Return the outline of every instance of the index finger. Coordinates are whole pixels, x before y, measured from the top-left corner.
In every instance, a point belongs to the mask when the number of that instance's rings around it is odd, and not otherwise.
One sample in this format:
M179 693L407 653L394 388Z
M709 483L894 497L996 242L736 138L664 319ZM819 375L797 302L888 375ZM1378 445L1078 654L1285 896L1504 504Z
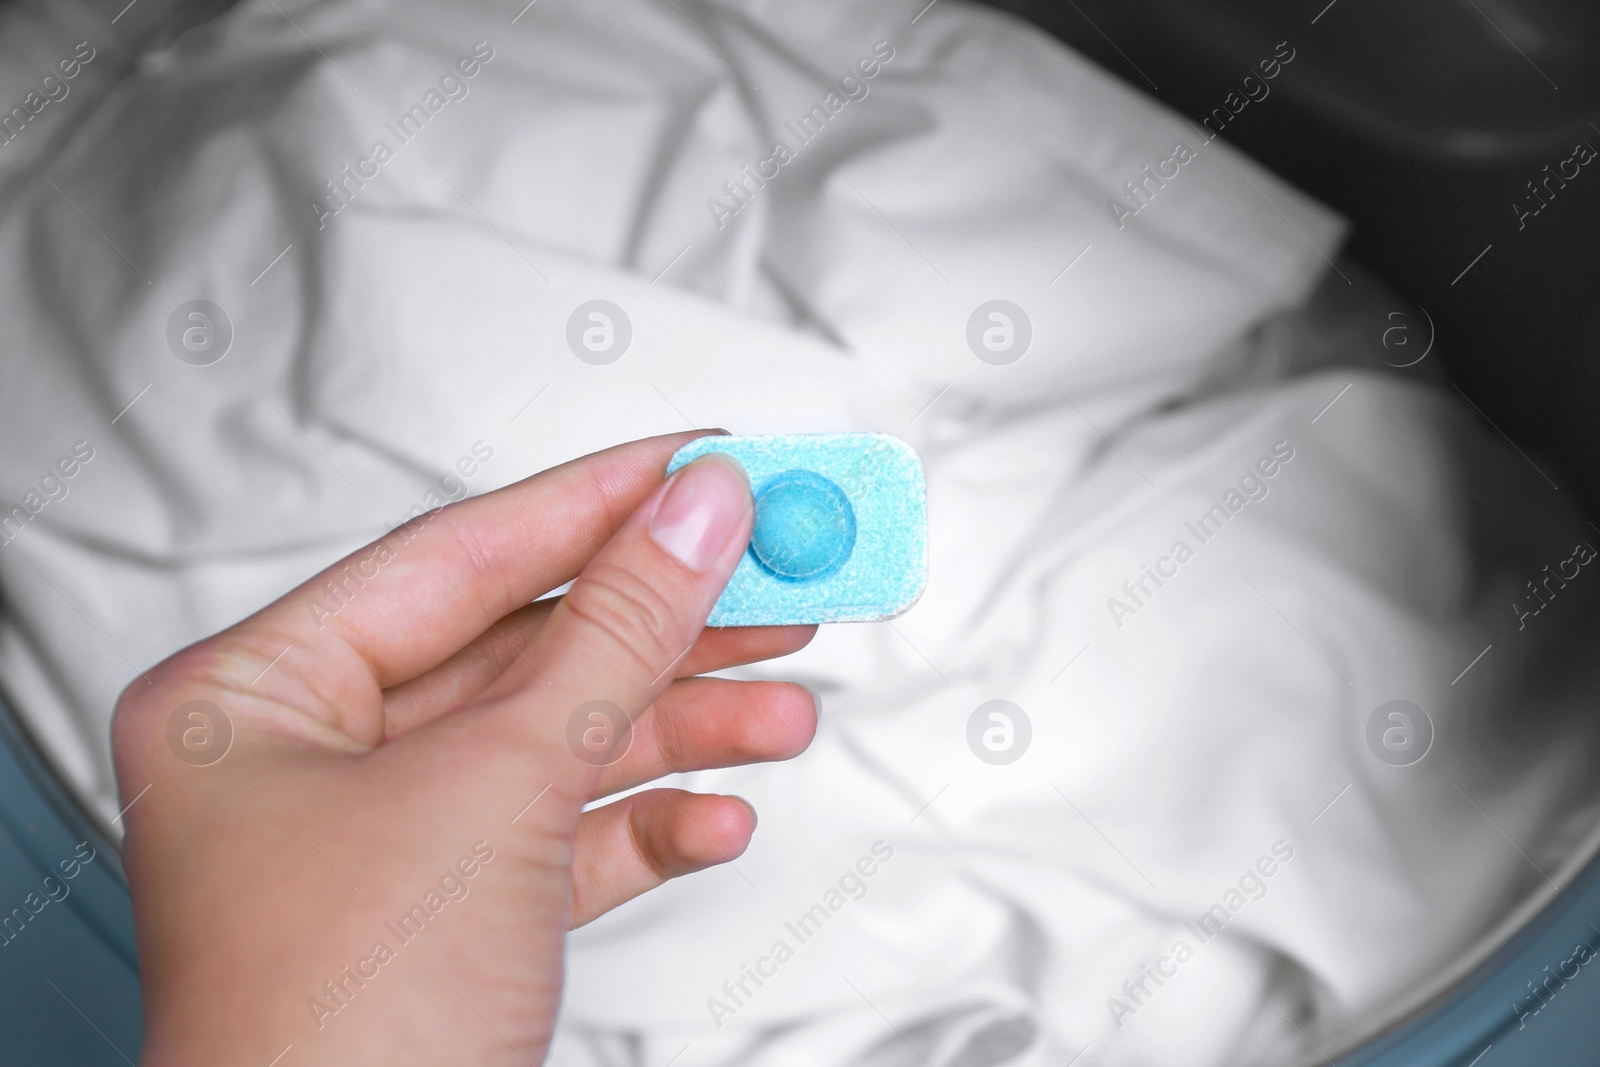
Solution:
M523 661L512 665L497 685L512 694L495 711L519 728L539 736L570 720L529 711L556 708L577 714L598 701L631 722L671 682L670 674L693 647L713 605L744 554L750 538L754 507L747 475L735 459L713 452L686 465L661 484L585 567L550 616Z
M705 431L666 435L620 445L555 467L495 492L471 498L422 515L340 561L235 628L270 634L302 651L284 663L302 677L322 679L318 689L344 682L372 683L378 690L406 682L443 662L507 614L571 579L660 483L670 455Z

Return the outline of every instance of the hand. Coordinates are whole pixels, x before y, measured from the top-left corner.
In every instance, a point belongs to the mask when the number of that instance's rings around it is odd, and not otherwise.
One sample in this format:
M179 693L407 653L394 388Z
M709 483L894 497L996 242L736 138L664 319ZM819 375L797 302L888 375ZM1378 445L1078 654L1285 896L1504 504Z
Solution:
M128 687L115 712L113 742L127 828L125 858L135 909L147 1029L145 1064L267 1064L290 1046L280 1064L540 1064L558 1007L565 933L670 878L738 857L754 829L755 813L740 799L656 788L584 813L587 802L676 771L789 758L808 745L816 724L812 698L796 685L695 678L693 674L793 652L810 640L814 627L703 631L704 620L749 542L753 506L744 472L724 457L704 457L661 483L667 458L693 435L672 435L614 448L416 519L224 632L180 652ZM622 721L597 700L621 709L634 723L624 755ZM564 598L529 603L577 575Z

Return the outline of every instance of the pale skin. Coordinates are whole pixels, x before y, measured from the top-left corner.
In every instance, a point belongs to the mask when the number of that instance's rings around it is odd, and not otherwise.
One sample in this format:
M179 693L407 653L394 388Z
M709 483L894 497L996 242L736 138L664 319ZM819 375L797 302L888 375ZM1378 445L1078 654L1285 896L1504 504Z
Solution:
M740 798L655 788L584 811L589 802L677 771L792 758L808 745L817 723L812 697L799 686L695 677L704 672L786 654L805 645L814 627L701 631L708 612L746 547L752 518L748 483L736 464L707 456L662 482L666 459L695 433L622 445L442 510L389 540L394 555L335 615L316 611L324 574L229 629L174 655L128 687L115 712L113 739L127 832L124 852L135 908L147 1033L143 1064L314 1064L541 1064L559 1005L566 933L671 878L737 858L755 830L755 812ZM617 704L635 721L631 748L608 767L578 759L566 739L573 710L596 698ZM175 756L166 733L176 707L200 699L224 708L235 734L219 761L198 767ZM403 945L387 928L484 841L493 852L452 899ZM346 979L343 1005L324 991L383 940L399 948L360 987ZM531 603L576 576L565 597ZM340 1007L336 1014L313 1012L312 999Z

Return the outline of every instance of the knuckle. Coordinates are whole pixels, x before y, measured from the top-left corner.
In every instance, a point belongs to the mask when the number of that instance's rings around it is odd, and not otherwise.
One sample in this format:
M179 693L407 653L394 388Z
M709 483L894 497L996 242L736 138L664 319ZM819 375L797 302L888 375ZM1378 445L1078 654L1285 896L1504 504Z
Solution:
M109 731L114 761L120 766L144 766L159 748L171 713L185 699L194 694L218 690L217 637L182 650L144 671L127 683L114 704Z
M649 581L625 567L614 564L601 564L591 567L566 595L566 603L573 615L603 632L653 673L680 652L681 615L669 597Z
M692 746L685 734L680 716L669 711L663 711L659 701L650 714L651 726L656 735L656 742L663 764L672 771L682 771L690 769Z
M453 521L460 512L452 514L448 508L442 511L447 517L443 526L470 581L475 584L495 583L494 594L502 600L507 596L501 560L493 542L493 535L479 526L466 521Z
M607 530L614 530L620 527L636 505L623 498L614 482L602 476L601 469L598 465L582 464L579 469L586 482L590 499L599 501L604 515Z
M626 830L630 844L637 858L649 873L656 885L666 881L671 877L670 866L661 854L648 805L641 800L631 806L625 819ZM660 790L648 790L643 796L652 798Z
M113 709L110 734L114 759L123 760L133 758L142 747L145 728L151 717L150 708L154 705L143 691L146 687L139 679L135 679L122 691Z

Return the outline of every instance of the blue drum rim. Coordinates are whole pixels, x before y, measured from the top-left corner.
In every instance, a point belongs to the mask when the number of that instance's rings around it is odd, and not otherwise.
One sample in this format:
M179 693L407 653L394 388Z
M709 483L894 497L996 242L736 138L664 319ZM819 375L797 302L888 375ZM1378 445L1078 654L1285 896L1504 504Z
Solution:
M4 689L0 687L0 822L39 872L52 872L60 859L72 856L78 842L87 841L95 848L95 861L83 867L72 892L63 901L115 958L137 972L137 956L133 930L131 899L120 855L120 845L69 788L59 770L19 716Z
M1520 1026L1513 1004L1528 997L1523 982L1568 959L1575 944L1586 944L1600 956L1600 854L1591 854L1566 885L1456 982L1387 1027L1334 1056L1335 1067L1466 1067ZM97 850L96 860L66 902L111 954L137 974L131 900L117 844L74 794L0 689L0 822L40 871L48 871L59 856L70 855L76 841L89 840ZM16 773L4 773L9 762Z

